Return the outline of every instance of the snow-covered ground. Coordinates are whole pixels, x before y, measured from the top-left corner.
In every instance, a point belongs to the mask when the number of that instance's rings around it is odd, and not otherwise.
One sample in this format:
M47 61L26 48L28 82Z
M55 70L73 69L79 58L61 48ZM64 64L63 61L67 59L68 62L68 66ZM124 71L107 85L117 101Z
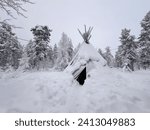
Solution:
M125 73L119 70L115 69L104 68L99 70L93 70L83 86L78 85L77 83L73 81L73 77L71 75L64 72L51 72L47 71L43 72L26 72L0 73L0 112L150 112L150 71L138 71L131 73Z

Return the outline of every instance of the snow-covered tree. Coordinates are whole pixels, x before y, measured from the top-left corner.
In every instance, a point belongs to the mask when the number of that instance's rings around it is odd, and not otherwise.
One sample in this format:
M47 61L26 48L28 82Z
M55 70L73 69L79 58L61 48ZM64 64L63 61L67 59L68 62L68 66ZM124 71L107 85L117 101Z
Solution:
M25 70L26 69L32 68L31 62L33 61L32 57L33 58L32 56L34 52L35 47L34 49L35 43L35 41L34 43L31 39L28 44L24 47L23 55L21 60L20 67Z
M60 41L58 45L58 53L57 64L57 68L62 70L66 67L73 57L74 54L72 42L70 38L64 33L62 33L62 36Z
M122 52L123 50L122 46L119 46L115 56L115 66L119 68L122 67L123 67L123 61L124 61L122 56Z
M69 63L72 59L74 55L74 51L73 46L71 39L70 40L67 45L67 49L68 57L68 61Z
M32 31L32 32L34 36L34 38L33 42L30 41L26 48L27 50L27 54L29 58L29 64L30 68L35 69L43 69L49 67L50 63L52 59L52 49L48 44L50 40L51 33L52 29L51 31L47 26L36 26L30 30Z
M54 65L54 55L53 50L51 46L47 47L49 48L48 51L48 67L52 68Z
M53 55L54 65L56 65L58 56L58 49L57 44L55 44L53 50Z
M19 63L22 53L22 47L17 38L15 34L15 33L12 32L12 29L10 25L6 23L3 22L0 26L0 65L3 69L7 69L7 67L12 67L13 69L17 69L19 67Z
M145 69L150 67L150 11L149 11L144 18L141 23L141 27L142 27L141 33L139 39L139 49L138 47L139 51L139 55L140 63L141 67L145 68Z
M113 55L111 53L110 47L107 47L105 48L105 53L103 54L104 59L107 61L107 64L108 66L113 67L114 66L114 58ZM99 51L100 51L100 50ZM99 52L100 53L100 52ZM101 53L102 53L102 52Z
M27 52L25 47L23 47L23 51L22 58L20 60L20 64L18 69L21 70L23 70L24 71L29 69L29 65L28 60L29 62L29 56L28 58Z
M134 68L134 63L135 63L137 58L136 54L136 50L135 37L132 35L130 35L130 30L126 29L123 29L121 35L120 39L121 45L119 47L117 52L116 53L116 61L118 65L118 67L123 67L124 64L129 64L130 67L133 72Z

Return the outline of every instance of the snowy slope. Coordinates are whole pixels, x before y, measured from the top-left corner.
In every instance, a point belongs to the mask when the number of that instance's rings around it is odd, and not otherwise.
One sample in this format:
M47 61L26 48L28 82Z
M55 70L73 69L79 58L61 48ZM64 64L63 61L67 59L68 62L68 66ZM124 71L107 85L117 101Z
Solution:
M72 76L64 72L28 72L22 73L18 72L10 73L5 74L1 72L0 75L0 112L150 112L150 71L139 71L132 73L124 73L116 69L111 69L105 68L102 70L95 70L91 71L91 77L88 78L83 86L79 86L75 81L74 83Z

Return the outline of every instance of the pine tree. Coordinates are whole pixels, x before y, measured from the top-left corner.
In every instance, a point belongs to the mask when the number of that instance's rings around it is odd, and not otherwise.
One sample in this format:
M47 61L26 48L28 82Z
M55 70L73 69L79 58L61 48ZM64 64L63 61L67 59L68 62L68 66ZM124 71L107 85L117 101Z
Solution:
M17 69L19 66L19 62L22 55L22 49L23 49L16 36L15 33L12 32L12 27L8 24L3 22L2 24L1 22L0 31L0 64L1 68L6 69L8 68L6 67L12 67L13 69Z
M21 63L28 62L24 64L27 64L23 67L26 67L22 69L26 69L33 68L33 64L35 63L33 63L35 55L35 42L31 40L30 40L28 44L26 46L24 50L23 58L21 62Z
M53 50L53 55L54 65L56 65L58 56L58 49L57 44L55 44Z
M70 38L64 33L62 33L62 36L60 41L58 45L58 53L59 51L58 55L57 64L57 68L61 70L65 69L66 67L73 57L74 54L72 42Z
M106 51L103 55L105 60L107 61L107 65L110 67L113 67L114 65L114 58L112 54L111 53L110 47L106 47L105 50Z
M117 68L119 68L123 67L123 63L122 50L123 50L122 46L119 46L118 49L117 53L116 51L115 60L115 64Z
M70 39L67 45L67 49L68 57L68 61L69 63L72 59L74 55L73 45L71 39Z
M150 67L150 11L149 11L144 18L141 23L141 27L142 27L141 33L139 39L139 56L141 68L142 67L146 69Z
M50 40L51 33L52 29L51 31L47 26L36 26L30 30L32 31L32 32L34 36L34 38L33 42L29 42L29 43L26 48L28 48L27 51L27 52L29 59L29 64L30 68L40 70L38 69L43 69L48 68L50 64L49 64L52 58L52 49L48 44Z
M48 67L52 68L54 65L54 54L53 50L51 46L49 46L48 49L48 53L47 58L48 56L48 63L49 61L48 66Z
M131 70L134 71L134 63L135 63L137 58L135 57L137 57L136 54L136 45L134 39L135 41L135 37L132 35L130 35L130 30L126 29L123 29L121 35L120 39L121 45L119 47L117 52L116 53L116 61L119 67L123 67L124 64L128 64L129 65Z
M18 69L21 70L25 71L25 70L29 69L29 63L28 65L29 58L27 54L26 48L23 46L23 51L22 58L20 60L20 64Z

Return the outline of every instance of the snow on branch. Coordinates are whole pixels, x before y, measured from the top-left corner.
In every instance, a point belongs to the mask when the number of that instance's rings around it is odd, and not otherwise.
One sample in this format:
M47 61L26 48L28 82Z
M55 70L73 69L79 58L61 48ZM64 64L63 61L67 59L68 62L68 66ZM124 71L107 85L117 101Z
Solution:
M34 3L29 0L0 0L0 8L6 12L7 14L13 18L15 18L14 15L13 15L11 10L14 10L17 14L22 16L25 17L27 17L22 13L27 11L22 7L24 5L22 4L30 3L28 4L32 4Z

